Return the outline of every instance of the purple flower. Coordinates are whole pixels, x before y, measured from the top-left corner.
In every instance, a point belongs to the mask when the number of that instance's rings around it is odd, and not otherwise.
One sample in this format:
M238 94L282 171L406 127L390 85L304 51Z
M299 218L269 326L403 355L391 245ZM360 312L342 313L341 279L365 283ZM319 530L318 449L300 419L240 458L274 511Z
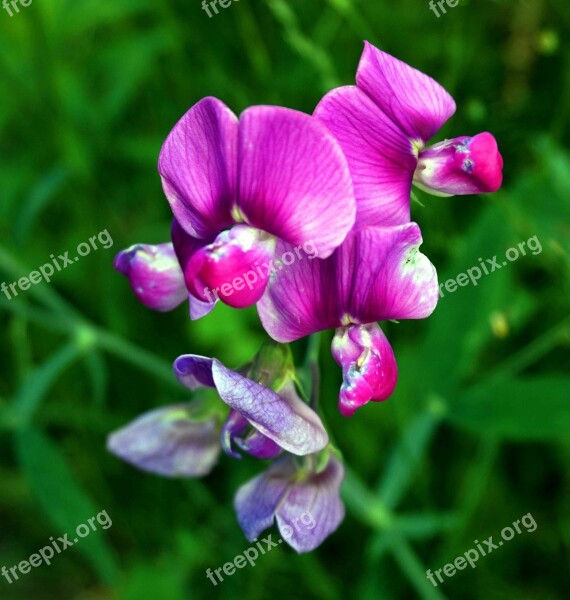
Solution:
M224 450L228 455L238 459L241 458L241 454L235 449L235 445L242 451L260 459L269 459L274 458L283 452L281 446L253 427L248 419L243 416L239 411L232 410L222 429L221 440L222 446Z
M192 296L204 305L192 313L198 317L218 299L234 307L241 308L256 303L264 292L268 279L264 270L273 257L277 240L283 240L299 248L308 243L317 246L320 257L327 257L340 245L354 224L356 208L349 168L337 142L326 127L308 115L280 107L258 106L247 109L239 120L220 100L206 97L189 110L175 126L164 143L159 160L159 168L165 193L177 222L173 243L183 269L187 287Z
M114 265L116 269L128 278L135 294L144 305L155 310L163 312L171 310L183 302L188 296L185 285L182 271L171 243L155 245L136 244L117 254Z
M144 414L128 425L110 435L107 442L107 449L120 458L142 470L169 477L200 477L208 474L216 464L220 453L219 435L220 427L219 418L198 416L197 404L180 404L182 405L167 406Z
M393 353L388 342L376 322L383 320L419 319L429 316L435 308L438 298L437 274L432 264L418 249L422 242L420 228L414 223L391 227L369 227L350 234L344 244L328 259L316 261L302 261L279 273L271 282L265 295L258 304L259 315L264 327L271 337L279 342L289 342L316 332L333 328L337 330L333 343L333 356L343 368L344 381L339 400L339 408L344 415L351 415L359 407L371 400L382 401L391 394L397 380L397 369Z
M356 85L334 89L323 98L315 111L315 117L327 125L338 140L348 160L353 179L357 201L357 225L399 225L410 221L410 196L412 181L425 190L438 195L468 194L494 192L501 186L503 162L495 140L490 133L447 140L428 149L426 144L455 112L456 106L452 97L436 82L428 76L365 42L365 47L357 72Z
M299 553L308 552L319 546L342 522L345 512L344 506L340 498L340 489L345 473L343 465L335 456L331 454L325 467L318 471L313 468L303 469L297 467L292 457L286 456L276 461L263 473L239 488L234 500L238 521L247 539L252 542L266 529L272 526L274 519L284 540Z
M328 436L318 415L297 396L293 383L288 378L279 383L276 391L227 368L217 360L195 355L185 355L178 358L174 364L175 375L182 384L192 390L202 387L215 388L220 397L232 410L222 432L222 444L226 452L233 456L239 456L234 449L234 445L258 458L268 458L276 456L282 449L299 456L315 453L325 448L328 443Z

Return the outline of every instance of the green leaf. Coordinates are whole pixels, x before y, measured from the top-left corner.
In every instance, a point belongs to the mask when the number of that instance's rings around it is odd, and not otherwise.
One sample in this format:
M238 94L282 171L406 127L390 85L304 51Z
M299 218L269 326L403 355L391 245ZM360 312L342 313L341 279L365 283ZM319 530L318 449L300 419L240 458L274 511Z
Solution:
M453 530L457 526L458 518L456 514L452 513L433 513L427 512L416 514L403 514L396 517L393 526L403 535L411 539L425 539L441 533L441 532Z
M90 380L94 405L99 409L103 409L105 405L108 383L108 376L107 367L102 353L95 349L86 355L85 360L85 366Z
M485 210L462 241L457 257L445 272L438 274L443 294L434 313L428 320L428 332L421 356L425 358L424 362L415 367L422 370L417 378L423 388L446 397L454 394L461 381L478 371L478 362L493 337L493 321L499 316L507 326L518 328L527 320L533 309L533 300L515 287L514 277L519 267L518 262L508 263L504 253L523 239L506 224L502 211L508 202L498 200ZM463 282L471 268L472 277L463 287L447 282L464 273ZM496 254L499 268L495 268L489 263ZM520 256L518 260L530 262L533 256ZM479 258L489 272L484 274ZM446 289L446 283L452 291Z
M54 538L67 533L70 541L77 539L76 530L79 525L87 524L89 519L101 513L106 508L96 506L84 490L79 486L64 457L59 449L51 440L38 430L26 428L17 432L15 438L16 452L24 473L27 477L32 490L49 519L58 530L52 533ZM65 550L67 554L77 552L82 553L102 579L109 584L114 582L119 571L115 556L108 545L106 538L107 530L103 530L96 520L97 529L78 541L76 545ZM46 538L46 546L48 542L49 534ZM55 555L54 560L61 557ZM108 518L114 518L111 513Z
M353 470L346 466L346 473L342 488L342 497L349 512L357 519L363 523L374 528L383 529L387 527L391 524L392 516L390 512L379 497L369 490L364 483Z
M116 600L138 600L141 598L161 598L171 600L184 600L185 596L184 591L184 578L182 573L172 565L168 566L145 565L141 564L135 567L132 572L128 573L125 578L117 593Z
M27 240L28 235L35 225L41 213L52 199L55 198L65 182L69 174L67 170L61 166L54 166L46 172L32 188L29 192L28 197L23 199L14 226L14 237L19 244Z
M484 383L460 394L454 402L450 404L447 417L454 422L478 433L491 434L514 440L567 440L570 427L570 377L529 377L510 380L497 380Z
M388 509L394 509L398 504L411 484L421 465L428 446L439 423L439 414L435 408L422 413L413 420L404 432L397 446L393 449L386 467L384 471L377 491Z
M34 370L23 383L14 398L12 405L14 416L19 423L25 424L29 422L38 407L62 372L77 360L82 355L82 349L74 339L62 347L46 361Z

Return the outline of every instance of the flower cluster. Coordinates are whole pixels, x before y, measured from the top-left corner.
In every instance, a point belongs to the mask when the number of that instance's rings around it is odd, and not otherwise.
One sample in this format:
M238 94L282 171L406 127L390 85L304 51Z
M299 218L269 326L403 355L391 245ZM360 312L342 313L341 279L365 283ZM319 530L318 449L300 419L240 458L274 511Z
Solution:
M206 475L215 466L222 448L229 457L239 458L244 454L272 462L263 473L239 489L234 501L239 522L250 541L275 522L280 528L290 516L310 509L317 527L297 532L286 541L299 553L315 549L341 522L345 513L339 492L345 473L339 451L332 446L315 406L304 401L287 343L324 330L335 329L331 353L343 372L338 401L340 412L347 417L370 401L381 402L393 393L398 378L395 355L378 322L425 318L434 311L439 296L436 269L419 249L423 239L418 225L411 221L410 201L412 185L439 196L493 192L502 184L502 158L490 132L426 145L456 110L452 97L434 80L366 42L354 85L331 90L321 101L312 116L281 107L259 106L249 108L238 118L218 99L205 98L190 109L174 127L161 149L159 167L163 188L173 214L171 241L157 246L138 244L119 253L114 266L128 278L137 297L149 308L167 312L188 299L190 319L199 319L214 309L218 300L238 309L257 304L260 322L274 342L265 344L250 365L235 372L214 358L184 354L173 363L177 381L190 390L213 388L221 400L213 405L198 398L188 405L169 406L146 414L108 438L111 452L142 469L166 476L194 477ZM309 245L316 249L315 260L301 260L269 270L268 277L246 277L280 257Z

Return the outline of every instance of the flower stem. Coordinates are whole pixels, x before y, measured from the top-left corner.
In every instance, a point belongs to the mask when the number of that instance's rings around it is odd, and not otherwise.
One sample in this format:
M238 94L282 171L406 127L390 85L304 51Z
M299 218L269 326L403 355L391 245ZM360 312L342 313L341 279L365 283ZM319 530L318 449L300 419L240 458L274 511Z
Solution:
M320 380L319 360L321 340L321 332L317 332L309 337L304 367L305 371L309 376L310 384L310 405L313 410L317 411L318 407Z

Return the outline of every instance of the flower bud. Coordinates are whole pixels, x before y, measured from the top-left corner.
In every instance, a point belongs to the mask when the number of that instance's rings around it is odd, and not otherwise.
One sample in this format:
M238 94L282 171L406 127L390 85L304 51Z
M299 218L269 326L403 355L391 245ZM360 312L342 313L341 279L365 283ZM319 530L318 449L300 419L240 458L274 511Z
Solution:
M431 194L443 196L488 193L497 191L501 187L502 179L503 158L499 152L495 138L489 133L484 132L472 137L466 136L444 141L427 148L420 153L418 165L414 174L414 183L421 189Z
M184 281L183 274L171 243L155 245L136 244L117 254L114 264L115 268L128 278L135 294L144 305L152 309L162 312L170 311L187 299L188 295Z

